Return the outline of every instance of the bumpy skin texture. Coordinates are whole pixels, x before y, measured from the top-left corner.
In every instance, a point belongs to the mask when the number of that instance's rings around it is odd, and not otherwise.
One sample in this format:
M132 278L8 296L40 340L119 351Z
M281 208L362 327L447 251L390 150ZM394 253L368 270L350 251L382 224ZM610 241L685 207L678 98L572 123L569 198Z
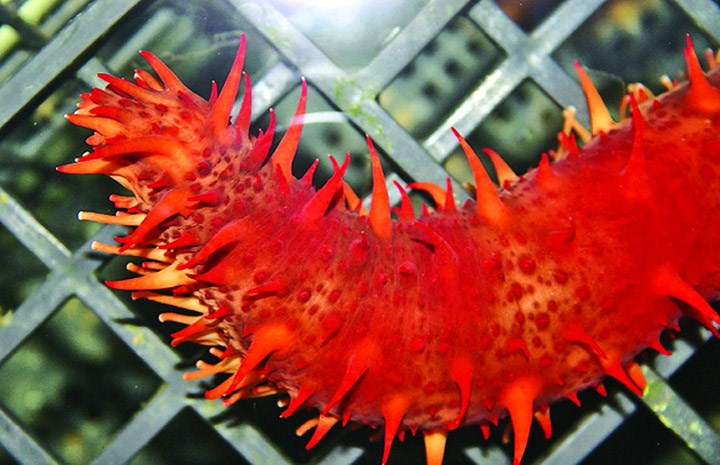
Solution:
M153 55L143 52L161 80L138 70L134 83L104 75L108 88L83 95L77 112L67 119L96 131L88 140L94 151L59 169L69 173L100 173L112 176L131 191L130 197L113 196L119 216L82 213L81 218L134 227L116 246L97 244L98 250L147 258L145 265L129 267L140 276L108 285L181 308L160 318L188 325L173 336L175 345L187 341L209 345L217 363L200 362L188 379L230 372L226 380L206 394L230 403L240 398L281 392L290 395L284 417L307 405L321 410L311 447L339 420L385 426L384 463L395 435L418 430L425 433L429 463L440 463L448 429L479 423L484 429L509 413L515 433L515 463L521 459L534 415L550 435L548 405L592 386L603 392L602 380L609 374L641 395L645 383L632 358L648 346L664 352L658 336L688 314L714 330L720 319L707 302L720 287L720 136L720 74L715 67L705 78L689 43L686 52L690 81L655 99L640 88L628 97L631 116L614 123L582 72L596 135L579 149L570 133L562 133L554 164L543 158L539 167L518 178L494 157L504 187L496 190L462 137L475 178L476 200L457 208L449 190L427 186L438 205L416 217L405 197L393 220L380 166L371 144L375 197L366 214L341 178L348 162L336 167L334 176L318 192L311 186L312 170L299 180L290 171L300 132L305 92L292 126L272 156L268 158L272 129L256 138L248 135L250 101L248 77L243 106L232 125L226 124L241 79L244 39L224 89L206 101L191 92Z

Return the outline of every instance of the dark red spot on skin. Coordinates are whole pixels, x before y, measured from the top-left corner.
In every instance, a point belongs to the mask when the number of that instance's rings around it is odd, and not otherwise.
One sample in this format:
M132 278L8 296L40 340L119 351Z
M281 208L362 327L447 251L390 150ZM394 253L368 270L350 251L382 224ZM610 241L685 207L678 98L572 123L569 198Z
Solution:
M222 365L200 369L198 377L227 374L230 381L208 391L207 398L232 400L264 390L288 390L296 405L328 410L313 434L313 444L328 428L326 421L361 421L383 430L386 457L394 439L409 430L444 431L469 422L486 426L509 415L516 442L514 462L520 461L535 409L566 397L576 402L578 389L598 385L608 373L637 390L615 358L625 363L687 312L713 330L720 320L703 300L720 290L720 247L711 232L720 230L717 126L720 119L720 70L709 71L709 83L690 59L691 86L679 84L671 94L619 112L628 117L601 130L592 141L578 145L573 134L560 134L559 159L516 177L496 161L505 186L498 194L464 139L457 138L473 169L472 198L461 208L451 208L450 187L431 191L439 208L417 215L407 205L398 221L391 219L382 166L373 159L373 199L367 215L361 214L342 178L347 165L340 160L329 163L334 175L318 190L311 185L312 173L300 181L291 174L301 126L286 121L283 142L248 134L250 101L240 103L240 113L232 112L235 89L245 86L238 59L222 91L208 101L188 90L150 55L144 55L158 74L157 82L139 72L137 83L108 79L109 87L82 95L81 110L68 119L93 130L90 154L60 171L109 174L130 188L131 200L115 200L123 224L123 215L147 215L141 225L119 240L121 252L142 255L135 278L108 283L114 288L135 291L134 297L161 300L196 313L198 319L172 335L174 345L191 341L210 346ZM187 321L187 317L167 312L162 318ZM302 97L295 122L302 119L306 97ZM114 137L104 137L110 118Z

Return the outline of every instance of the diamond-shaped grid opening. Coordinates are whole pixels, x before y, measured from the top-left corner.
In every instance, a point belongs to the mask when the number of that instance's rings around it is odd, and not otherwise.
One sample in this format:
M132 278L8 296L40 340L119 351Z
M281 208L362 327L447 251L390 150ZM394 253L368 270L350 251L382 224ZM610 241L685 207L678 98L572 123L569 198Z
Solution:
M181 411L153 440L137 454L129 464L134 465L178 465L219 464L223 463L243 465L248 463L203 419L191 409L187 408Z
M483 34L467 17L459 16L451 21L391 83L379 95L379 103L405 128L415 136L423 137L436 127L461 100L463 96L484 76L488 73L501 57L501 53L485 34Z
M539 0L524 2L513 0L494 0L495 3L502 9L504 13L520 26L525 32L529 32L546 19L557 6L562 3L562 0Z
M381 0L356 0L337 2L318 2L310 3L293 0L269 0L290 22L304 34L336 64L347 71L357 71L369 63L417 14L428 0L417 0L410 2L389 2Z
M37 218L47 228L71 248L77 247L99 229L98 225L76 221L77 211L82 209L99 210L105 205L113 182L100 176L71 176L56 172L54 167L70 162L86 150L83 141L90 134L85 130L74 127L65 120L63 115L74 110L74 102L81 89L77 82L67 82L33 109L25 118L17 120L0 141L0 149L3 155L0 159L0 181L5 189ZM87 193L78 197L77 192Z
M347 152L351 153L351 162L344 178L356 191L361 196L367 195L371 188L370 166L367 146L365 140L342 112L328 102L318 90L310 83L308 90L307 107L302 136L293 167L294 176L301 177L316 159L320 161L314 177L314 184L318 186L324 184L334 171L326 155L331 153L341 164ZM297 87L274 106L277 118L277 127L274 145L277 145L291 120L299 99L301 88ZM256 126L266 129L268 122L268 115L261 115Z
M562 127L562 114L558 105L551 99L532 81L526 80L501 103L467 139L473 147L488 147L494 150L519 174L526 172L528 168L535 166L541 152L555 149L557 145L556 134ZM448 172L460 182L474 182L461 149L456 149L448 158L444 165ZM496 174L485 154L478 153L492 177Z
M0 256L0 269L7 270L12 270L12 274L0 279L0 327L8 325L15 316L13 312L18 308L43 281L48 271L39 259L16 239L8 230L0 225L0 248L3 252Z
M665 73L672 78L680 78L685 68L682 51L685 44L685 34L690 32L698 53L708 47L710 43L688 16L671 1L653 0L613 0L608 2L594 14L553 54L569 74L573 75L572 62L577 59L585 66L596 71L592 77L607 102L618 102L626 83L641 82L657 93L665 91L658 78ZM607 92L615 92L611 97Z
M38 329L0 368L0 401L38 441L68 463L85 463L101 451L111 437L152 394L158 387L159 381L138 358L107 329L100 320L77 299L72 298L55 315Z
M5 1L0 4L0 48L0 84L8 78L41 48L47 41L51 37L72 19L91 0L61 1L23 0L25 1Z
M252 76L258 76L277 62L278 55L261 36L253 31L249 24L224 2L187 2L180 0L169 0L160 2L147 2L118 27L99 50L96 55L112 72L121 77L131 78L134 69L141 68L152 72L151 68L137 52L141 49L151 51L167 64L189 88L204 98L208 97L213 79L221 86L224 81L237 49L241 32L249 34L244 69Z
M703 463L684 447L681 441L654 416L644 408L640 408L637 412L632 415L583 461L583 465L629 464L658 465L674 465L678 464L691 465Z

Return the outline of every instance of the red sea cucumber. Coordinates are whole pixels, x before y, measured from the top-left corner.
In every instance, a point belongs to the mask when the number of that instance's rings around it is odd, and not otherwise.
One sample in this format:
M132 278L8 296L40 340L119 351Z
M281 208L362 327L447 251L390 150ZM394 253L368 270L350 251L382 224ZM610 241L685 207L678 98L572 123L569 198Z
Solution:
M463 138L456 134L473 170L476 199L456 207L451 189L417 184L431 193L436 205L417 216L401 186L402 205L391 208L379 159L369 139L374 187L371 207L367 213L342 177L349 163L332 160L335 174L318 191L311 185L313 167L299 180L292 175L291 166L301 132L306 96L306 83L293 122L272 156L268 156L275 123L256 137L248 134L251 102L249 78L241 72L245 47L244 37L223 89L206 100L193 93L153 54L141 52L160 78L138 70L133 82L101 74L108 87L83 94L78 110L67 119L95 131L88 141L94 150L58 170L67 173L100 173L114 177L132 195L110 197L119 211L115 216L81 212L80 218L133 227L117 246L96 244L98 250L145 259L143 266L129 266L139 276L107 285L180 309L160 316L187 326L173 335L173 344L192 342L208 345L216 363L200 361L188 380L228 372L228 377L205 395L231 403L246 397L285 392L287 400L284 418L306 405L320 410L308 447L315 445L337 421L384 426L384 464L395 437L407 431L424 433L429 464L441 463L447 431L473 423L486 429L508 413L515 433L514 463L520 463L534 416L550 435L549 404L592 386L601 391L607 374L641 395L645 383L632 358L647 346L665 352L658 338L684 315L693 316L717 335L718 314L706 303L720 288L720 137L720 72L710 56L711 71L705 76L689 41L685 53L689 83L668 83L668 92L656 98L642 87L634 87L621 108L622 120L615 123L589 80L578 66L591 111L591 132L568 116L558 150L520 177L490 150L502 187L496 188ZM242 80L246 91L238 116L228 125L231 109ZM575 133L585 141L577 146Z

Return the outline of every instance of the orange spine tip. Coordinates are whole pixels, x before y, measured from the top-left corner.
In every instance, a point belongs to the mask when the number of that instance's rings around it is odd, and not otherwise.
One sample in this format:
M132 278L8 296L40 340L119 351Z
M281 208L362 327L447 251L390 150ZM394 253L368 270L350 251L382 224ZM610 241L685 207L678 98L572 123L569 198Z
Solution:
M237 51L224 85L219 95L213 105L209 119L212 132L216 138L227 143L229 135L227 131L233 104L237 96L244 63L246 47L246 38L244 34L241 37Z
M686 46L684 50L687 72L690 83L690 97L696 107L704 111L716 111L720 106L718 100L720 97L720 90L716 88L710 83L705 75L694 48L690 35L686 35Z
M482 149L489 157L494 167L500 187L504 187L517 181L519 177L498 153L488 147Z
M382 407L382 411L385 422L385 431L383 445L383 455L381 463L385 465L388 461L392 444L402 423L403 418L407 410L409 402L401 395L395 395L383 403Z
M609 111L598 91L578 61L574 61L574 66L580 80L581 85L586 98L590 114L592 135L595 135L601 132L607 132L615 127L615 123L611 116Z
M450 128L459 142L465 154L471 169L475 183L476 195L476 210L480 217L496 225L504 223L507 214L505 206L499 196L496 188L489 176L482 165L477 155L464 138L459 133L455 128Z
M389 198L385 179L378 154L369 136L365 135L370 154L373 184L372 193L372 197L369 214L369 221L371 226L378 237L384 240L389 239L392 234L393 228Z
M444 456L447 439L447 431L443 429L437 429L429 431L424 431L423 433L426 455L426 465L442 465Z
M287 180L291 179L292 175L292 165L299 143L302 131L306 106L308 88L307 81L303 78L301 81L301 93L297 108L289 127L272 156L271 161L276 167L279 166L280 170Z

